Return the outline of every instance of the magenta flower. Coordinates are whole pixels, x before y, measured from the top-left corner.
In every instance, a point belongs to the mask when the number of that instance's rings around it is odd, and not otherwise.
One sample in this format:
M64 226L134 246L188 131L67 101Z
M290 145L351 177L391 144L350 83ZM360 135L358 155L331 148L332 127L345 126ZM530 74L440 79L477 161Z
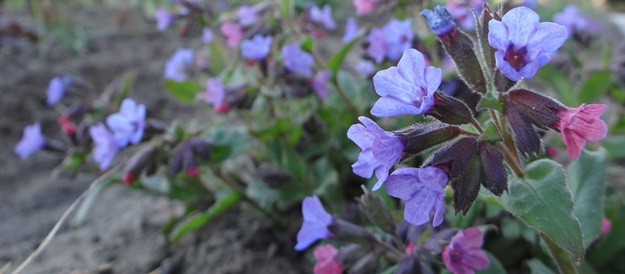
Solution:
M497 68L508 78L513 81L517 81L523 78L529 79L533 77L539 69L550 61L552 55L560 48L567 38L567 31L565 27L555 23L547 22L540 23L538 14L526 7L518 7L509 11L502 17L502 21L492 20L489 23L489 31L488 36L489 44L497 50L495 54Z
M95 148L92 153L92 157L95 162L99 164L101 170L106 170L110 165L115 156L120 149L114 136L106 127L104 124L100 123L100 124L90 127L89 130L90 135L95 145Z
M14 147L14 152L19 155L21 159L27 159L31 155L36 152L42 149L46 143L45 138L42 134L40 123L36 123L25 127L23 132L23 136L19 143Z
M229 48L236 48L239 44L243 38L244 34L240 26L241 25L235 24L237 23L226 22L221 25L220 29L223 35L226 36L227 41L226 42Z
M373 78L374 86L377 94L382 96L375 104L371 110L371 114L378 117L387 117L410 114L415 115L426 113L434 104L434 93L439 88L441 81L442 73L441 69L430 66L426 67L424 56L418 51L414 49L410 49L405 51L397 66L377 72Z
M376 8L379 4L379 0L352 0L353 4L356 8L356 12L359 16L368 14L372 12L374 8Z
M442 255L444 263L448 270L455 274L473 274L477 270L485 269L490 265L490 261L485 252L481 249L484 234L476 227L474 227L459 231L455 236L454 234L448 246L444 250Z
M446 8L449 12L460 25L464 30L474 30L475 26L475 19L470 9L475 9L476 14L480 14L482 10L482 6L485 1L483 0L452 0L447 3Z
M330 71L329 70L325 70L325 71L318 72L314 78L312 79L311 84L313 89L321 99L325 101L329 95L328 85L328 81L329 81L332 75Z
M345 27L345 32L342 41L345 45L346 44L352 41L357 38L359 30L359 28L356 21L353 17L351 17L347 19Z
M214 37L214 35L211 29L206 27L202 29L202 40L204 44L207 44L213 41Z
M310 8L310 17L311 21L321 24L322 26L328 30L332 30L336 29L337 25L333 18L332 14L332 10L331 6L327 5L325 5L322 9L318 8L319 7L314 6Z
M155 17L157 25L156 26L157 30L161 31L165 31L175 20L176 19L175 15L170 12L164 7L159 7L155 13Z
M294 42L287 45L282 48L282 53L284 60L284 65L287 70L309 77L312 76L312 68L314 61L313 57L310 53L303 51L298 43Z
M58 76L53 78L50 82L47 91L47 105L52 106L58 103L63 98L66 91L72 83L73 81L72 77L68 75L62 77Z
M358 118L362 125L359 124L353 125L349 128L347 134L348 138L358 145L362 150L358 158L357 162L352 165L353 172L358 175L365 178L369 178L375 173L378 180L372 189L377 191L387 179L389 171L394 165L404 154L404 145L397 135L391 132L387 132L380 128L375 122L368 118L362 116Z
M313 271L314 274L340 274L344 272L344 268L342 264L336 257L338 254L338 250L334 246L330 245L323 245L315 248L314 252L313 252L317 262L314 266Z
M226 89L222 81L216 78L211 78L207 80L207 87L206 92L204 98L206 102L212 105L217 112L223 112L220 110L227 110L229 107L228 103L225 102L226 94Z
M560 119L555 126L558 131L560 131L569 155L572 160L577 160L581 154L582 149L585 145L586 141L599 141L606 137L607 131L607 126L605 122L599 118L606 110L608 106L601 104L584 104L577 108L567 108L557 113Z
M191 49L187 49L181 48L176 51L168 60L165 67L164 78L170 80L178 82L184 82L187 78L187 72L190 66L194 64L194 54Z
M315 195L310 197L305 198L302 204L302 210L304 221L300 230L297 235L297 243L294 250L300 251L304 250L314 243L319 240L331 238L333 236L332 232L327 228L334 223L334 219L324 208L319 198Z
M254 8L247 5L244 5L238 8L237 14L239 22L240 25L244 27L250 26L257 22L258 20L258 11Z
M601 232L601 235L608 235L612 230L612 223L609 219L604 217L602 221L600 232Z
M138 144L141 140L143 136L146 123L145 121L146 113L145 105L141 104L137 104L134 100L128 98L123 100L119 112L109 115L106 120L107 126L111 129L119 148L123 148L129 144Z
M401 168L394 171L388 178L386 184L386 190L389 195L400 199L406 202L404 213L404 217L407 222L417 226L426 223L430 220L430 215L433 215L432 224L435 227L442 224L445 205L444 203L445 193L444 189L448 181L448 176L444 171L436 167L426 167L422 168Z
M253 60L260 61L266 58L269 53L271 49L272 41L272 37L268 35L264 37L260 34L256 34L252 39L244 40L241 45L241 53L243 58Z

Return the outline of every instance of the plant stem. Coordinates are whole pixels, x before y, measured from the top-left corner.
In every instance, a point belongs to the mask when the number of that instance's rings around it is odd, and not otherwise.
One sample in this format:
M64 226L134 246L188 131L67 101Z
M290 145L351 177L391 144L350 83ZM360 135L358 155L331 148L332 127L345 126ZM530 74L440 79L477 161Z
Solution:
M522 178L524 177L523 170L519 160L512 154L508 148L501 143L498 143L497 145L503 153L506 160L506 161L510 167L517 177Z

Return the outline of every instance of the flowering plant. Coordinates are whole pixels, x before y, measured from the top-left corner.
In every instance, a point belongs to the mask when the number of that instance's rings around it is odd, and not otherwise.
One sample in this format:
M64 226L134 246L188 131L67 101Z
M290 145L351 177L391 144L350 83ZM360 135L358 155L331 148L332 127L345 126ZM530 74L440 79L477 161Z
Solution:
M553 63L572 32L583 32L587 24L567 22L571 9L556 17L560 23L541 22L539 14L525 6L500 5L496 10L483 1L454 1L434 8L397 1L352 1L360 18L347 20L339 49L329 49L323 44L337 34L339 27L331 5L298 5L296 1L267 1L223 11L217 4L182 0L156 10L156 28L162 32L179 23L182 37L201 32L201 40L177 50L165 64L163 85L180 103L204 105L207 119L190 122L152 120L145 105L128 97L133 74L122 79L123 84L97 97L79 97L69 104L72 91L86 89L78 77L64 76L51 80L47 103L60 109L58 124L67 138L65 145L45 138L38 123L28 127L14 151L24 159L40 149L67 153L62 169L74 173L93 162L108 178L107 183L121 182L136 190L181 200L187 204L187 212L173 220L167 231L174 243L235 205L246 204L295 237L294 249L302 252L322 240L324 244L314 248L314 273L370 272L429 273L443 268L455 273L473 273L481 270L503 273L511 264L488 241L526 240L543 259L551 257L553 261L534 259L527 266L533 270L553 268L568 274L577 269L602 234L607 151L603 148L585 150L586 145L606 139L608 126L601 116L608 111L608 105L548 97L549 88L532 86L531 80L557 70ZM364 17L402 7L419 12L420 16L401 15L377 27ZM567 170L548 152L559 145L552 136L560 135L570 161ZM292 225L280 216L295 216L301 205L302 225ZM363 58L349 70L350 53L358 51L361 44ZM429 26L428 34L415 32L415 23ZM525 234L510 236L510 226Z

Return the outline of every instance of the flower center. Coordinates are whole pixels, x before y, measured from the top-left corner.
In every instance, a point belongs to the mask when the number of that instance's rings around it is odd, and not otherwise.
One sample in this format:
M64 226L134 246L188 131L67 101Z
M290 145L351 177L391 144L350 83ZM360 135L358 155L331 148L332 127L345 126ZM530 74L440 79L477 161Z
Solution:
M525 59L526 54L527 56L527 51L526 47L522 47L518 49L515 49L514 45L510 44L506 50L505 52L504 59L506 61L514 68L518 71L522 68L528 63Z

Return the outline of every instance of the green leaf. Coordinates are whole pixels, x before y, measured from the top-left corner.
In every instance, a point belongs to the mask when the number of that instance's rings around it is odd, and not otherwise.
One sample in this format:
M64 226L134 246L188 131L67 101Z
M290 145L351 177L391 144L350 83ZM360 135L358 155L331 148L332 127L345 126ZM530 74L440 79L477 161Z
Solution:
M184 236L190 233L199 229L207 223L216 217L220 215L243 199L243 194L236 192L230 192L226 194L218 197L217 196L217 200L206 212L200 213L192 217L180 225L174 230L172 240L174 243L178 243Z
M249 136L240 130L233 128L214 128L208 135L213 146L211 161L216 163L233 158L245 152L252 147L253 141Z
M576 262L582 262L584 254L580 225L572 213L573 207L573 202L565 183L565 176L563 168L554 161L547 159L542 159L531 163L527 166L524 179L512 178L509 182L509 193L501 196L500 201L505 209L534 229L541 235L572 255L572 259Z
M532 259L527 262L527 264L531 272L529 273L534 274L556 274L552 269L547 266L541 261L538 259Z
M503 113L503 106L501 102L496 98L489 94L487 94L479 101L477 106L476 107L477 110L483 110L487 108L495 110L500 112Z
M312 37L310 36L306 36L300 44L301 49L307 52L312 52L314 48L314 41Z
M598 237L600 233L604 210L605 174L607 162L607 151L602 148L597 151L591 151L583 150L581 157L567 167L567 174L568 178L567 185L572 195L574 206L573 213L579 221L583 237L583 243L586 248Z
M351 50L354 45L358 44L359 41L364 32L360 32L359 35L350 42L342 47L341 49L329 58L327 65L328 69L332 72L332 78L336 78L339 70L343 62L347 55Z
M280 5L280 13L283 20L286 19L290 18L291 14L293 14L294 8L294 1L292 0L281 0Z
M582 103L590 103L595 101L608 91L608 90L612 85L611 77L612 79L612 72L609 70L602 70L590 74L586 80L582 85L579 91L579 101Z
M613 159L621 158L625 157L625 135L621 135L617 136L610 136L605 139L602 141L602 145L605 147L608 152L610 158Z
M575 106L580 105L574 93L574 88L568 77L561 72L556 68L550 65L549 65L542 68L539 73L539 78L546 84L551 86L555 91L558 95L558 98L561 99L564 104L568 106Z
M556 244L548 238L542 235L541 236L543 246L547 249L552 258L555 262L557 266L560 273L573 274L578 272L576 266L574 262L574 258L571 257L571 253Z
M188 104L193 103L197 94L200 90L200 87L196 84L192 82L185 82L167 81L165 84L165 88L178 100L182 103Z

